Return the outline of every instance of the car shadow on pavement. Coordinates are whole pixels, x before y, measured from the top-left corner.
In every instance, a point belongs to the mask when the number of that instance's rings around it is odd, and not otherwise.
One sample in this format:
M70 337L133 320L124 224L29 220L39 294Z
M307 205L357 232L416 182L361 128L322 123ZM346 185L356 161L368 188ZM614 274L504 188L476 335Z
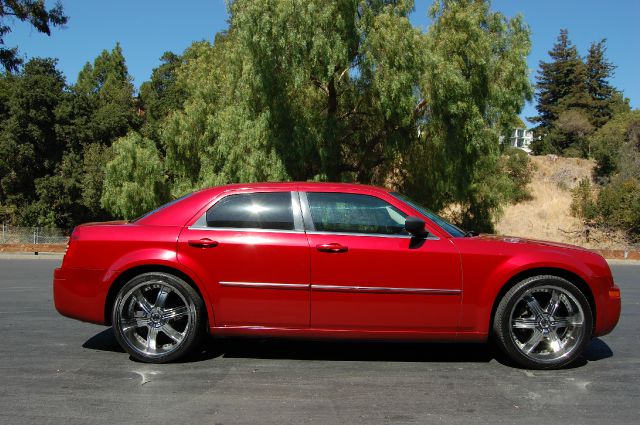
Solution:
M121 353L125 353L125 350L120 346L115 337L112 327L109 327L88 339L82 346L84 348L93 350L104 351L116 352Z
M298 360L353 361L418 362L443 362L447 363L462 362L489 362L494 359L500 363L512 367L517 367L492 344L484 343L451 343L419 342L373 341L319 340L272 338L224 338L220 339L206 338L200 349L185 358L182 362L200 362L220 357L229 358L240 358ZM88 349L121 353L125 353L116 340L111 326L88 339L82 346ZM581 357L567 368L583 367L586 363L613 357L613 352L602 339L594 338Z

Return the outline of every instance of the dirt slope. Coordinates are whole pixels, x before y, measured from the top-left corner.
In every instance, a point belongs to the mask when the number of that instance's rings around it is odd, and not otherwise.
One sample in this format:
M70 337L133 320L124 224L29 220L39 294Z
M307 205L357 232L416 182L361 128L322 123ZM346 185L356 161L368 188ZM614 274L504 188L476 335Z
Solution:
M605 233L599 230L587 229L580 220L572 216L570 212L571 198L571 191L583 177L591 178L591 173L594 166L594 161L576 158L563 158L550 155L530 157L536 169L530 187L533 199L506 208L504 214L497 224L497 233L507 235L549 240L574 244L590 248L611 249L625 249L629 247L622 233Z

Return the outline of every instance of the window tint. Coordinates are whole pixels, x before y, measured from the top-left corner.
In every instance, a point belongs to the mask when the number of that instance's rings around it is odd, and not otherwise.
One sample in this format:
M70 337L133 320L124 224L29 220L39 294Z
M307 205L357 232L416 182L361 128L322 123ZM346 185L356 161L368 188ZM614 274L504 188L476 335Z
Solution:
M382 234L407 234L404 228L405 214L390 204L374 196L356 194L307 192L307 197L314 226L317 231Z
M276 192L264 193L239 194L226 196L210 208L206 213L207 227L254 228L280 230L294 230L294 225L291 192Z
M439 216L427 208L422 206L416 202L405 196L398 193L392 192L391 195L404 202L432 220L450 234L455 237L465 236L465 232L456 226L450 223Z

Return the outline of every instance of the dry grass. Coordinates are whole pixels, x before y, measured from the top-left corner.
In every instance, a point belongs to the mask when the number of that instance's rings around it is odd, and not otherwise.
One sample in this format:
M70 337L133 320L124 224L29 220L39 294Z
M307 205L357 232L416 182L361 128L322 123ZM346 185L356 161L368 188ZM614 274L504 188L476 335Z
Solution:
M580 220L572 216L570 211L571 199L571 190L584 178L591 178L592 169L595 165L593 161L576 158L567 158L548 156L530 157L535 166L535 171L530 188L533 199L517 204L506 207L504 214L497 224L496 229L498 234L534 238L574 244L590 248L611 249L621 249L630 248L622 232L604 232L592 229L588 230Z

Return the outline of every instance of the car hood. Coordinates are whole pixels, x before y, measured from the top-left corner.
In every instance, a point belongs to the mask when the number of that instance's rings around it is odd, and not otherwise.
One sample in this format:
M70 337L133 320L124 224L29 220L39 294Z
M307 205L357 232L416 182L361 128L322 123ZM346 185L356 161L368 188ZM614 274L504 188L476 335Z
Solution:
M513 244L521 244L540 247L550 247L575 250L585 252L592 252L589 249L574 245L556 242L518 237L482 234L473 238L478 239L492 241L496 241Z

